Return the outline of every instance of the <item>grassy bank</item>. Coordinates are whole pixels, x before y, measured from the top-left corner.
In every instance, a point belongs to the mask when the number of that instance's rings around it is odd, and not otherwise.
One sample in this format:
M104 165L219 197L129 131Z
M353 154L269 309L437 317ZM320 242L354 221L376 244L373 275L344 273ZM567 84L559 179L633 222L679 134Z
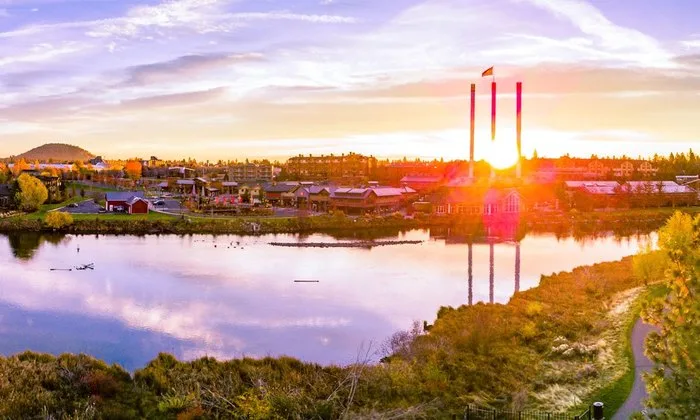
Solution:
M368 235L380 231L389 235L404 230L420 228L448 228L450 234L481 235L486 231L484 225L489 222L481 216L450 217L419 215L412 219L406 219L397 215L378 217L366 216L355 218L328 215L309 217L248 217L214 218L184 217L151 212L147 215L85 214L73 214L74 223L61 230L65 233L88 234L152 234L209 234L296 233L330 232L342 235ZM528 232L551 232L561 237L587 237L611 233L621 236L648 233L662 226L671 213L672 209L647 209L608 212L524 214L519 218L508 222L519 224L515 236L521 236ZM47 212L79 200L75 198L59 205L45 205L36 213L0 220L0 232L23 231L49 231L43 222ZM680 210L693 214L700 213L700 208L685 208Z
M616 296L625 291L640 287L643 283L633 274L631 257L617 262L604 263L542 277L539 287L515 295L508 304L482 304L440 309L436 320L427 333L417 330L397 334L385 343L380 354L387 356L381 364L368 363L363 352L358 358L358 363L343 367L305 363L289 358L242 359L225 361L206 358L184 363L164 353L131 376L118 366L110 366L87 356L65 355L58 357L28 353L0 359L0 417L22 417L52 414L57 418L158 418L322 419L382 417L447 418L462 411L466 404L475 403L497 407L541 408L546 401L567 400L573 391L580 400L587 400L595 390L574 386L609 376L608 365L599 361L601 355L610 353L609 345L594 341L609 328L608 314ZM577 410L573 405L546 406L551 411Z

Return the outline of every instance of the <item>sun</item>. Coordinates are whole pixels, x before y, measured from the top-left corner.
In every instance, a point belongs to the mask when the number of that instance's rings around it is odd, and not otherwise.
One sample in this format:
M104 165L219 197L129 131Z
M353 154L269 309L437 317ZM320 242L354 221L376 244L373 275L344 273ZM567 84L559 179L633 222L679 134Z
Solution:
M489 143L488 151L486 161L496 169L506 169L516 165L518 158L515 142L508 142L497 139L494 141Z

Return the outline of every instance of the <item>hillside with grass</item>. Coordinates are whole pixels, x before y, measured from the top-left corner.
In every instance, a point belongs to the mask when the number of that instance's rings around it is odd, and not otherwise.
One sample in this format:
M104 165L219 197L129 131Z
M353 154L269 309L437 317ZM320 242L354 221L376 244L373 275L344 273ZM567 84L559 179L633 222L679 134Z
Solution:
M32 162L37 160L41 162L46 162L50 161L58 163L63 162L85 161L93 158L95 156L88 151L73 145L57 143L49 143L32 149L26 152L14 157L16 160L23 159L28 162Z

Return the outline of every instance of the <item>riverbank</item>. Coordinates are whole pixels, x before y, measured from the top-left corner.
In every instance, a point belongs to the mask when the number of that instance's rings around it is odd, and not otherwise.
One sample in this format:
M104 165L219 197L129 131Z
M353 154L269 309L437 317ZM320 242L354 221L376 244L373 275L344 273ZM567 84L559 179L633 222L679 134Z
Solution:
M63 233L83 234L232 234L305 233L330 233L339 235L372 237L373 232L388 232L392 234L403 230L435 228L453 229L458 233L463 230L465 234L475 235L486 234L486 225L505 226L516 226L514 233L516 237L528 231L537 232L553 232L560 236L588 236L599 233L611 233L621 236L648 233L661 227L675 209L669 208L655 209L636 209L605 212L525 213L516 218L497 219L474 216L454 217L419 215L413 218L405 218L399 215L351 218L344 215L327 215L308 217L250 217L210 218L179 217L155 212L145 215L103 214L73 214L73 223L58 230ZM32 214L0 219L0 232L30 231L35 232L57 232L44 224L45 214L57 206L50 206ZM692 214L700 213L700 207L677 209Z
M461 411L468 402L498 407L545 408L552 411L576 410L575 405L550 406L552 401L565 401L576 384L596 383L611 376L610 365L602 362L614 346L600 344L598 337L609 329L609 313L618 306L619 295L643 284L633 273L631 257L620 261L593 265L543 277L538 287L516 294L507 305L482 304L440 309L436 320L426 334L420 329L396 334L381 347L381 354L389 356L380 364L372 363L371 351L362 351L356 364L344 367L310 364L286 357L221 361L209 358L184 363L165 353L131 375L117 366L109 366L88 356L65 355L57 357L27 353L9 358L0 358L0 417L18 417L40 415L45 411L58 417L89 409L105 418L173 418L220 417L247 418L340 418L346 411L357 417L399 415L411 413L420 418L446 418ZM589 401L589 388L576 394L578 401Z

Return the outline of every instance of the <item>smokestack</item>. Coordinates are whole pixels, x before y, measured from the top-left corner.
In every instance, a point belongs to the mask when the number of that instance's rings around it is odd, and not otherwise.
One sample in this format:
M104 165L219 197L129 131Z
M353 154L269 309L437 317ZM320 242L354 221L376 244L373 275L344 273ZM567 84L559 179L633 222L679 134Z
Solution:
M491 89L491 135L492 143L495 142L496 130L496 82L492 80ZM492 165L491 168L491 179L495 179L495 171Z
M516 134L517 156L518 158L516 166L516 177L521 179L522 175L522 169L521 165L522 155L521 145L522 117L522 82L517 82L516 85Z
M495 141L496 133L496 82L494 81L491 85L491 135L492 141Z
M471 85L470 100L470 149L469 172L469 178L474 179L474 153L475 131L475 100L476 84L472 83Z

